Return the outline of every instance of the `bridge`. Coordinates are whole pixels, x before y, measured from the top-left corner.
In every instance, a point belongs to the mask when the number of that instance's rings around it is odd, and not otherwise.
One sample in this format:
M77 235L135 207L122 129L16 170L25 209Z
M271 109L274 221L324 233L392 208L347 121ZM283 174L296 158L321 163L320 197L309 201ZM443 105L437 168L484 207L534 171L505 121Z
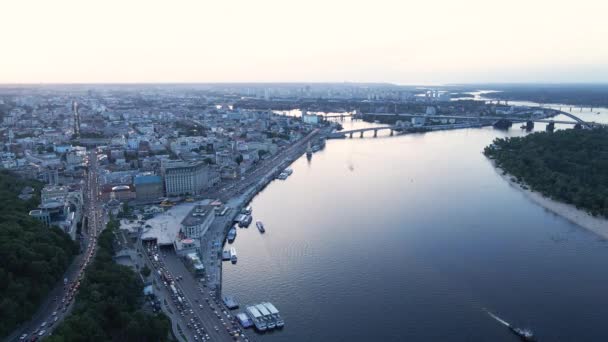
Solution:
M382 126L366 128L356 129L344 131L335 132L334 134L339 135L342 137L347 136L348 134L351 139L355 133L360 133L360 137L363 138L365 132L373 131L374 133L373 137L377 137L378 130L379 131L386 130L390 130L390 136L394 136L394 132L397 128L397 126L389 125L391 126Z
M475 116L453 115L437 115L415 114L397 113L399 114L391 113L366 113L362 115L379 116L387 116L394 117L396 116L410 118L423 118L421 117L432 119L452 119L486 121L490 121L507 120L515 122L523 122L530 121L542 123L571 124L574 125L579 124L583 127L587 128L604 124L598 124L594 122L587 122L570 113L557 110L552 110L558 114L562 114L573 119L574 121L555 120L546 118L539 118L519 116ZM517 112L512 115L521 115L527 112Z
M426 128L434 131L436 127L442 129L473 127L478 127L486 125L490 125L500 120L508 120L514 122L533 122L553 124L560 124L579 125L585 128L589 128L597 126L608 126L605 124L600 124L593 122L587 122L570 113L554 110L556 113L563 114L575 121L555 120L548 118L538 118L519 116L485 116L481 117L458 115L436 115L412 114L376 113L362 114L373 116L388 116L392 117L396 116L409 118L422 117L432 119L450 119L469 120L469 124L465 123L458 124L422 126L421 128ZM404 128L397 125L387 125L381 126L341 131L332 133L335 137L344 137L348 135L351 139L354 134L358 133L362 139L365 132L373 132L373 137L377 137L378 131L389 130L392 137L395 131ZM514 113L514 115L526 113L524 112Z

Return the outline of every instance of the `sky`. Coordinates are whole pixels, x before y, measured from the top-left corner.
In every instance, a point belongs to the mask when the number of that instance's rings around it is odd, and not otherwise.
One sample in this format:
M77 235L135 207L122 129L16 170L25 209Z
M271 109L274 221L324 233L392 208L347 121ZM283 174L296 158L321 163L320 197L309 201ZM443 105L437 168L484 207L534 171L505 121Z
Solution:
M90 0L1 0L0 41L0 83L95 83L198 82L389 82L399 84L435 84L489 82L608 82L608 0L430 0L349 0Z

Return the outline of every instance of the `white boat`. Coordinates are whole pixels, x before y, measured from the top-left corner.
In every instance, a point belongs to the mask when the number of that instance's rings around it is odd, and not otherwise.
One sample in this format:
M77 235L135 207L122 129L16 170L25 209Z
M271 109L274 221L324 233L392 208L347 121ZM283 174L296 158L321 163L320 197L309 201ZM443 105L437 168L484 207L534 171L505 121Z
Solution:
M247 208L242 209L242 214L249 215L251 215L252 211L252 207L250 206L245 207Z
M263 223L260 221L256 221L256 225L258 229L262 234L263 232L264 234L265 230Z
M243 215L243 216L239 222L239 226L243 227L247 227L251 224L252 220L252 216L250 215Z
M258 304L254 306L256 307L256 309L262 314L263 318L266 323L268 329L273 329L276 327L276 323L274 318L268 309L262 304Z
M264 302L266 303L262 303L270 313L274 320L277 328L281 328L284 327L284 322L281 317L280 318L279 312L273 304L269 302Z
M230 258L231 262L236 263L237 261L237 255L236 250L233 246L230 250Z
M263 318L263 315L259 312L255 306L251 306L246 308L246 311L249 316L253 322L255 327L258 331L263 331L267 330L267 326Z
M226 261L231 259L231 256L230 251L224 250L222 254L222 260L225 260Z

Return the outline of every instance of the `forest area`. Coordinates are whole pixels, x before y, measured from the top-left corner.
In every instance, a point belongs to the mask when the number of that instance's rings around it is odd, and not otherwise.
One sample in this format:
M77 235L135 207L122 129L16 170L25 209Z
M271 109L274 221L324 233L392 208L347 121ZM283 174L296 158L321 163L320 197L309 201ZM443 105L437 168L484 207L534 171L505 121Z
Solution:
M0 174L0 318L0 336L6 336L21 323L27 320L32 316L48 293L59 280L78 250L76 245L66 233L55 227L48 228L28 215L29 211L35 207L39 200L39 191L42 185L35 181L25 180L4 170ZM25 201L18 198L18 195L25 186L33 187L35 195L30 199Z
M496 165L521 183L542 194L555 200L571 204L596 216L608 217L608 129L603 128L589 130L575 129L559 130L553 133L545 132L534 133L523 137L514 137L494 140L493 144L484 148L484 154L495 161Z

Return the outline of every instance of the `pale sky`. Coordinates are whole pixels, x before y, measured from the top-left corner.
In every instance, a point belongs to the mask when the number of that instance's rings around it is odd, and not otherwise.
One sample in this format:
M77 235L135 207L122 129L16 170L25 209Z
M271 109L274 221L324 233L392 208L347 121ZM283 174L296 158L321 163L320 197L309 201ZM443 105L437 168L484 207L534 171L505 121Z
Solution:
M344 0L102 0L0 0L0 83L182 82L391 82L401 84L424 84L482 82L608 82L608 0L416 0Z

